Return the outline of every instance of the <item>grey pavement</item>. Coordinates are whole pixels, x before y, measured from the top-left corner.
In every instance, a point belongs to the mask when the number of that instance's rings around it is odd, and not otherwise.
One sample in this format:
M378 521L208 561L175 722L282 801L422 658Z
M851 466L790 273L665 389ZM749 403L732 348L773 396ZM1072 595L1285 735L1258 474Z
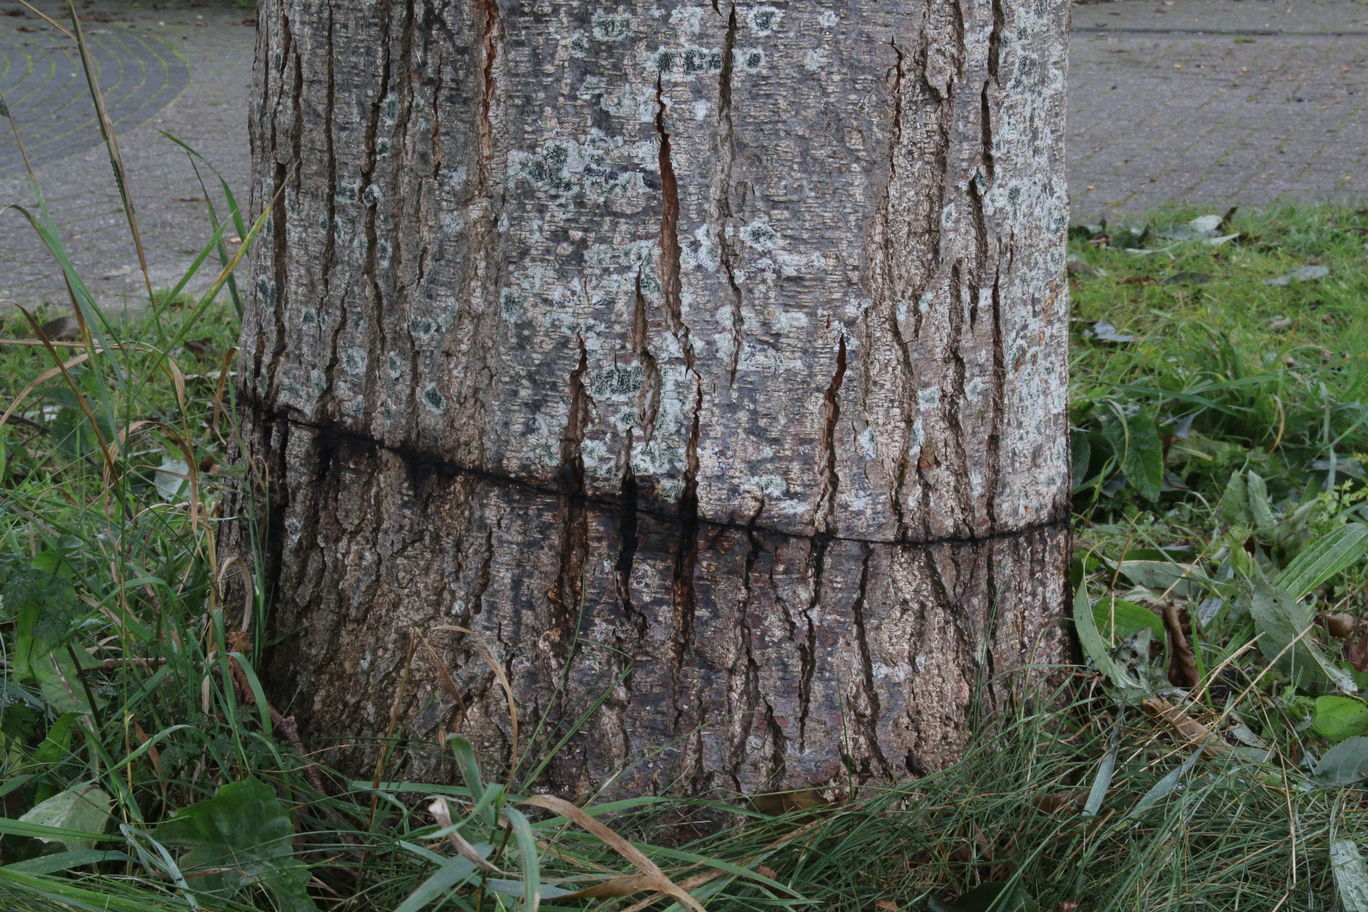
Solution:
M1075 6L1069 85L1069 180L1075 220L1134 218L1167 204L1189 203L1218 208L1303 200L1368 201L1368 0L1116 0ZM172 285L210 234L204 192L187 157L160 134L175 133L213 162L245 201L249 170L246 123L254 35L246 9L222 3L194 6L182 2L151 9L110 1L80 0L78 7L126 161L155 286ZM77 270L109 305L140 300L142 282L74 48L67 39L12 0L0 0L0 87ZM17 211L0 212L0 304L61 302L65 295L51 258ZM6 123L0 122L0 203L31 205L34 197ZM64 6L56 0L40 0L37 6L56 15ZM222 197L207 174L210 198L222 210Z
M252 10L222 3L198 6L175 2L160 9L86 0L76 4L129 177L129 186L154 288L173 286L211 235L206 198L223 214L226 206L214 175L202 167L198 177L189 157L161 133L171 132L215 165L245 206L250 168L247 135L247 112L255 38ZM0 0L0 89L76 271L110 309L146 302L145 287L74 42L12 0ZM0 211L0 307L64 302L66 292L52 257L19 211ZM32 209L35 197L8 122L0 118L0 205L14 203ZM62 1L42 0L33 4L69 29ZM213 278L207 266L191 287L202 290Z
M1199 204L1215 208L1268 205L1283 201L1308 200L1359 203L1368 201L1368 1L1352 0L1122 0L1074 7L1069 98L1068 156L1069 182L1075 220L1140 215L1171 203Z

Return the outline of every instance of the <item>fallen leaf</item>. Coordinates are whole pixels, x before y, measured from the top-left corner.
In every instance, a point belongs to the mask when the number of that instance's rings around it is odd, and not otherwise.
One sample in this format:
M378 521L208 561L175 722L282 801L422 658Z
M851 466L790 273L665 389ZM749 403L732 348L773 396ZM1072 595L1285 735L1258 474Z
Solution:
M1322 279L1330 274L1329 268L1322 265L1308 265L1288 272L1278 277L1264 280L1264 284L1272 286L1286 286L1290 284Z
M1194 656L1183 628L1177 605L1171 602L1164 605L1163 616L1169 644L1170 659L1168 678L1171 683L1179 687L1194 687L1198 682L1198 672Z

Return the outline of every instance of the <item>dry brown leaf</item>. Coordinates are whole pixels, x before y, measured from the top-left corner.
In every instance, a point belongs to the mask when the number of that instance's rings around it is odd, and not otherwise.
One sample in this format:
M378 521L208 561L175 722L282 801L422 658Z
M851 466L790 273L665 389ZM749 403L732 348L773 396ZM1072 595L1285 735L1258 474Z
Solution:
M1188 716L1176 707L1159 697L1148 697L1143 702L1144 706L1168 724L1186 739L1189 745L1200 747L1209 756L1218 756L1231 751L1230 746L1206 726Z
M1168 679L1175 686L1189 688L1196 686L1198 682L1198 672L1194 656L1183 628L1177 604L1166 603L1163 608L1163 618L1168 637L1170 659Z
M778 816L797 811L811 811L830 806L819 790L813 788L775 793L759 794L752 796L749 802L753 809L768 816Z
M1346 613L1333 613L1323 616L1326 628L1330 635L1337 638L1346 638L1353 632L1359 620L1353 615Z

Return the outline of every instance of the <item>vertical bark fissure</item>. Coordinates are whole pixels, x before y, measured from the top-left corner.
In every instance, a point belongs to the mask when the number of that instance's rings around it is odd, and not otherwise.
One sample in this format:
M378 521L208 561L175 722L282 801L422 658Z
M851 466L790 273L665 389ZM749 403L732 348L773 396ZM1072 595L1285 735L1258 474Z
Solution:
M420 208L417 199L411 199L409 163L413 161L414 151L409 133L416 97L413 62L417 18L414 0L405 0L404 22L401 31L399 59L403 64L396 69L395 92L400 100L390 148L392 157L404 164L390 172L391 181L386 195L391 202L390 223L398 229L389 245L389 261L387 269L395 309L402 315L410 315L413 309L413 286L403 280L408 243L420 243L419 236L424 232L407 229L410 210ZM414 333L412 321L406 319L401 331L408 339L410 383L417 385L422 374L420 363L421 346ZM415 437L419 422L419 397L411 397L407 421L409 438ZM377 163L381 153L377 150Z
M824 410L822 434L819 440L819 452L818 461L822 471L822 487L817 500L817 506L812 525L819 531L837 533L837 500L840 482L838 463L838 429L840 414L840 394L847 368L847 347L845 337L843 333L839 340L834 371L824 397Z
M662 210L659 237L661 282L667 316L681 349L686 369L696 384L700 382L695 367L696 361L688 327L683 318L681 265L682 251L679 235L680 200L670 134L666 127L667 106L665 102L662 77L658 75L656 86L656 126L658 145L658 159L662 196Z
M637 482L632 466L633 432L628 428L624 448L622 480L620 487L620 507L618 521L619 548L615 566L618 577L618 597L625 616L635 620L638 635L644 635L648 620L642 612L636 610L633 604L631 579L634 560L638 544L638 525Z
M659 240L661 280L666 314L681 350L685 369L694 385L691 424L687 440L681 494L678 501L678 530L677 557L673 577L673 591L675 630L672 642L676 725L683 718L684 708L679 702L681 676L693 629L696 596L694 578L698 553L698 504L697 489L698 453L703 391L701 379L697 374L695 356L682 311L681 247L678 224L680 209L678 185L673 159L670 133L666 127L666 109L662 76L658 76L656 86L658 157L662 196L662 209Z
M643 438L643 445L649 445L653 437L659 411L661 392L661 378L659 366L648 344L647 302L642 291L642 274L639 268L635 276L633 321L630 341L644 372L642 386L638 394L638 409Z
M504 278L504 267L499 255L498 220L504 206L507 187L503 185L496 199L493 187L496 132L494 118L499 85L497 64L500 52L503 22L498 0L471 0L476 27L479 31L478 54L475 67L480 74L480 92L475 128L478 144L475 154L474 218L470 241L473 274L469 284L471 303L483 298L470 332L472 361L470 376L483 374L491 380L496 372L489 362L494 354L497 322L501 319L499 304ZM484 408L481 395L462 395L458 405L466 409L468 422L473 426L469 438L483 445Z
M969 299L970 329L976 328L980 317L979 310L980 293L987 284L987 273L990 265L989 258L989 228L987 221L983 196L979 186L979 177L973 177L967 183L966 192L970 205L970 217L975 243L975 259L972 271L972 287Z
M944 424L950 431L947 438L952 454L942 454L943 458L954 458L956 467L951 476L958 503L966 515L973 515L973 501L970 485L970 462L966 446L966 431L961 418L961 411L966 398L967 367L964 356L965 343L964 324L965 275L962 263L957 260L950 269L949 303L947 308L948 334L948 389L942 391L940 398L941 417ZM972 297L977 289L971 287L966 293ZM978 531L970 528L964 534L971 535Z
M852 602L852 610L862 675L862 694L869 707L868 713L862 712L856 704L851 707L860 725L861 733L871 754L879 766L881 775L891 781L894 777L893 769L884 754L879 742L878 729L882 721L882 705L876 680L866 616L866 605L873 548L864 544L856 594Z
M392 64L389 26L392 0L379 0L376 13L380 28L380 46L377 51L382 62L376 91L363 132L362 149L365 160L361 171L358 203L363 206L362 227L365 243L365 252L362 279L368 289L374 315L369 325L370 364L382 363L382 354L390 349L384 318L386 308L381 306L382 292L378 254L379 240L376 222L378 201L373 196L367 201L366 194L371 185L377 163L376 147L382 108L391 89L390 82ZM376 386L380 381L380 371L370 371L367 377L367 400L372 402Z
M588 517L582 448L591 405L585 381L588 370L586 349L582 337L579 341L580 358L569 378L570 403L565 428L561 438L559 482L562 505L562 522L558 577L551 600L552 630L565 635L564 642L571 641L581 605L584 566L588 545Z
M885 305L890 334L894 341L904 380L909 390L916 388L916 372L912 360L909 340L904 336L896 304L898 282L894 273L895 258L892 246L889 206L898 177L898 159L903 143L903 107L904 53L895 40L889 42L895 56L891 91L892 107L890 138L888 188L879 210L879 217L884 224L880 239L886 248L881 251L885 292L890 299ZM903 540L909 536L904 507L904 499L909 469L912 427L908 421L902 429L898 460L890 502L895 518L895 540ZM914 306L913 318L919 328L920 318ZM924 535L929 528L923 521Z
M816 620L820 614L826 557L832 539L829 532L822 532L813 539L808 563L811 594L802 618L806 626L803 640L799 641L795 635L792 639L798 649L800 660L800 673L798 693L799 709L799 750L807 750L806 733L808 720L812 702L812 688L817 662L817 651Z
M735 3L731 3L722 50L722 63L719 78L719 103L718 112L719 144L722 155L721 180L718 202L717 240L719 251L719 258L731 296L731 316L732 350L729 371L729 382L734 385L744 342L745 322L743 308L743 294L736 277L734 257L731 241L733 214L731 206L731 193L736 152L735 144L733 106L733 75L735 42L738 26Z
M291 152L289 163L274 161L272 194L272 262L273 288L267 305L271 307L275 334L274 343L266 370L266 376L273 397L278 392L280 360L287 348L285 313L290 290L287 267L288 213L287 184L293 174L297 181L303 125L302 100L303 84L301 59L295 52L289 17L281 13L283 67L292 62L293 83L290 89L289 98L293 108L293 116L287 135ZM276 130L277 119L272 118L272 148L278 148L279 140Z
M992 24L989 36L989 48L987 64L989 78L994 85L1001 87L1000 70L1002 36L1005 30L1005 15L1001 0L992 0Z
M325 31L328 52L326 62L326 92L322 130L325 135L327 180L326 205L326 222L321 260L317 267L321 275L321 287L320 300L327 305L333 305L332 268L336 255L336 197L337 173L335 139L334 135L336 94L333 11L330 4L327 8ZM331 399L334 385L334 378L339 357L338 342L346 324L348 307L329 307L329 312L337 314L337 320L331 336L329 360L323 371L325 387L320 396L320 407L327 413L332 411Z
M493 153L493 127L491 113L495 92L495 63L498 50L498 32L501 23L498 0L474 0L479 13L482 31L481 44L483 59L479 132L481 150L478 157L479 185L482 191L487 183L487 172Z
M1001 290L1001 265L995 266L991 290L991 345L992 349L991 400L991 415L988 428L986 453L987 463L986 476L988 480L985 508L985 512L990 529L998 530L997 501L1000 487L1002 432L1004 413L1003 403L1006 381L1005 349L1002 334L1003 320Z

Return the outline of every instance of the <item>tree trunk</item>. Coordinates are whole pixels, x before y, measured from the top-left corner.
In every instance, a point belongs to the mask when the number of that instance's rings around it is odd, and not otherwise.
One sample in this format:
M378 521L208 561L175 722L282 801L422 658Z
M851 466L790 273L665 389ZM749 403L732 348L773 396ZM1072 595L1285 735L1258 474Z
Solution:
M1027 666L1059 660L1067 542L1065 195L1062 152L1067 0L849 0L842 4L547 0L261 0L253 138L256 200L272 217L253 255L255 298L244 329L240 377L248 454L270 479L267 569L277 634L272 687L314 742L346 744L328 759L362 769L376 755L363 739L393 733L409 740L413 774L433 771L446 732L464 733L493 767L531 749L532 765L576 725L543 777L564 791L745 790L902 778L953 760L978 710L1001 706Z

